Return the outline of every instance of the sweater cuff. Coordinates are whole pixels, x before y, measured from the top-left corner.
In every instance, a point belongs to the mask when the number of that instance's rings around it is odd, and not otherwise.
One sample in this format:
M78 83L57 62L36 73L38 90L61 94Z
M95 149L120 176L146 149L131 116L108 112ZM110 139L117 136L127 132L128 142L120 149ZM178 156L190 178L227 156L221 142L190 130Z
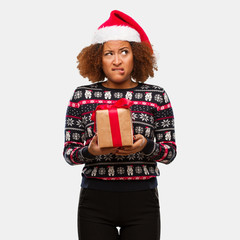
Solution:
M82 149L82 153L83 157L84 157L88 159L94 159L95 157L95 155L91 154L90 152L89 154L88 147L86 146Z
M154 141L150 139L147 138L147 143L143 150L141 151L146 155L147 155L151 153L152 153L152 152L154 148Z

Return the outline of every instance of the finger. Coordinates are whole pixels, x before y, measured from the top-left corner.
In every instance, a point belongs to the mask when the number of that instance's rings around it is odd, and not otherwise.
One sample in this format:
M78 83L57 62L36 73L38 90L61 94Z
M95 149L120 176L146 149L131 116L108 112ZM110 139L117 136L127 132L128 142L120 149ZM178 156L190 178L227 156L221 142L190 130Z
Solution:
M145 143L146 141L145 136L144 138L141 134L139 139L135 141L134 145L138 147L142 147Z
M140 134L134 135L136 137L134 138L135 140L136 141L142 138L143 136Z
M97 142L97 136L95 134L92 139L92 142L95 143Z
M118 150L124 150L129 151L133 149L132 145L131 147L123 147Z
M128 146L121 148L119 149L121 150L130 151L134 151L138 148L141 147L142 142L139 140L135 142L134 143L133 145L128 147Z
M111 148L103 148L102 150L103 154L107 154L111 153L115 154L118 150L119 149L115 148L109 147Z
M144 138L142 138L141 146L143 146L145 143L146 139Z
M110 152L115 154L118 150L117 148L112 148L110 151Z
M134 142L134 143L131 147L131 149L135 149L141 146L142 141L140 140L142 139L138 139L138 140Z
M106 147L102 148L103 150L110 151L114 151L118 149L119 148L113 147Z

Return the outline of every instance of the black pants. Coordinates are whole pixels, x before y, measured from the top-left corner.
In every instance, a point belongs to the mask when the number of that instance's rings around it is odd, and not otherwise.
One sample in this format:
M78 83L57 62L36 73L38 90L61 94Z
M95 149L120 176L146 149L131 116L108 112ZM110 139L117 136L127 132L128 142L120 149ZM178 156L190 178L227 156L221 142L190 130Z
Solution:
M155 240L160 240L160 215L158 193L157 188L148 190L124 192L117 192L97 190L81 188L78 212L78 230L79 240ZM119 234L116 227L120 228Z

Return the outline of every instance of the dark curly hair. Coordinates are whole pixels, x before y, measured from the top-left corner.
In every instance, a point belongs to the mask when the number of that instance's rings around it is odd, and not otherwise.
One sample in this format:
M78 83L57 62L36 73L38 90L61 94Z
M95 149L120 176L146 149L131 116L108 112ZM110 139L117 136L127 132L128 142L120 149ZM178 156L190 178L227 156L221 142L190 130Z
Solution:
M103 71L102 66L102 60L103 44L93 44L85 48L84 47L77 57L78 61L77 60L78 65L77 67L80 73L84 78L86 77L92 82L96 82L103 81L106 77ZM131 46L133 54L134 64L133 70L131 76L135 80L138 82L144 82L150 77L154 77L154 70L158 70L155 56L153 55L151 50L147 44L143 42L137 43L139 42L129 42Z

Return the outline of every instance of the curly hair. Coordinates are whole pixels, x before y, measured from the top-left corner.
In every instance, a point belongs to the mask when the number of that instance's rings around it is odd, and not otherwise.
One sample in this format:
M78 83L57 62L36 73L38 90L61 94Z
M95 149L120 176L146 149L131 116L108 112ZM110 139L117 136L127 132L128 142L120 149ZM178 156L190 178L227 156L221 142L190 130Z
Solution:
M84 78L87 77L92 83L96 82L103 81L106 77L103 71L102 66L102 62L103 44L93 44L85 48L84 47L77 57L78 61L77 60L78 65L77 67L80 73ZM131 77L138 82L144 82L150 77L154 77L154 70L158 70L155 57L152 53L151 50L147 44L143 42L137 43L139 42L129 42L131 46L133 54L134 64L133 70L131 74Z

